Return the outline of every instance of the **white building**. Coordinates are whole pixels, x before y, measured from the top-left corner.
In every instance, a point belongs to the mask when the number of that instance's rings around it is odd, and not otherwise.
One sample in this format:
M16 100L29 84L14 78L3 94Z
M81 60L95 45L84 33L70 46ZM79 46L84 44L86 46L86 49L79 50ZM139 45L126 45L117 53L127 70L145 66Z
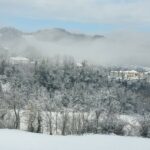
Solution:
M28 58L22 57L10 57L10 63L13 64L26 64L30 63L30 60Z
M78 62L77 64L76 62L76 66L79 67L83 67L83 64Z
M134 70L130 70L132 71L111 71L111 75L109 75L113 78L127 80L142 79L144 78L144 73L138 72Z

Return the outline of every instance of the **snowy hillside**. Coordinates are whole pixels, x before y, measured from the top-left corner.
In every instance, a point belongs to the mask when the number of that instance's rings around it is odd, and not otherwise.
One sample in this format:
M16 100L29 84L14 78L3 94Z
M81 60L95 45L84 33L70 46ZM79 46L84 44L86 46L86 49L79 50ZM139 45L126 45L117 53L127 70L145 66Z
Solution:
M53 136L36 134L30 133L14 130L0 130L0 150L149 150L150 146L150 139L135 138L127 137L114 136L102 135L97 135L77 136Z

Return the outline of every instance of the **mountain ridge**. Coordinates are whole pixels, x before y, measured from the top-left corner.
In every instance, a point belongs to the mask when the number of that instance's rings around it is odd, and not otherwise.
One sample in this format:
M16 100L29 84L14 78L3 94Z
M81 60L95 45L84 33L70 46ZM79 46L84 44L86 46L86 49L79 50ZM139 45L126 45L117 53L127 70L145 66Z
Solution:
M34 36L39 39L42 40L48 40L46 41L55 40L60 40L64 39L68 38L66 39L85 40L89 39L92 40L101 39L105 37L102 35L90 35L81 33L77 33L71 32L65 29L61 28L51 28L41 29L34 32L24 32L13 27L2 27L4 28L0 28L0 34L1 34L0 38L4 39L8 39L8 40L16 38L19 38L24 35L30 35Z

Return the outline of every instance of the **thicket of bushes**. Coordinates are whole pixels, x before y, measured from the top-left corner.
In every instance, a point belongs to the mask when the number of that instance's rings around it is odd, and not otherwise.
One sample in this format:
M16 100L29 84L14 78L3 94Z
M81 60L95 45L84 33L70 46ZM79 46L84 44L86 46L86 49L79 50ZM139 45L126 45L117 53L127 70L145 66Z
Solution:
M50 134L58 133L63 135L70 134L99 133L104 133L108 134L112 133L120 135L126 135L125 131L126 123L111 116L115 114L119 115L123 114L130 115L137 114L144 117L143 113L150 113L150 96L147 94L150 89L150 83L142 79L133 81L113 80L109 77L111 69L100 66L96 66L90 65L85 62L82 63L82 66L77 66L75 62L66 60L62 63L56 63L46 60L41 60L37 61L33 64L21 64L13 65L8 62L10 61L1 60L0 65L0 111L0 128L13 128L20 129L21 121L24 116L28 116L26 122L27 130L33 132L44 132L43 122L46 122L47 130ZM140 135L145 137L149 137L149 122L145 122L145 118L144 121L141 125ZM72 121L70 121L69 112L77 112L82 116L72 116ZM94 111L94 117L87 120L83 113L89 114ZM52 113L58 112L58 116L59 124L56 120ZM108 117L101 122L101 114L107 114ZM29 112L25 115L22 115L22 111ZM44 115L43 112L47 112Z

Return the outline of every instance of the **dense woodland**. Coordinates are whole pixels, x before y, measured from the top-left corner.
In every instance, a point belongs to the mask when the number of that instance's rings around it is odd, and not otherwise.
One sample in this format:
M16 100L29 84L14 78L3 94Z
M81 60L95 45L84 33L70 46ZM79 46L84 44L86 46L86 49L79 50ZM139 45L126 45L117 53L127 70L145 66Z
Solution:
M72 59L67 58L62 61L53 61L49 59L42 59L34 60L34 63L12 65L7 58L1 58L0 63L0 128L10 128L21 129L21 121L25 117L26 130L40 133L45 131L50 134L60 134L64 135L73 134L96 133L104 133L108 134L112 133L120 135L133 135L146 137L150 137L150 119L149 115L150 111L150 83L143 79L131 81L123 80L117 80L109 78L111 67L107 67L92 65L83 60L82 66L78 66ZM140 122L139 133L126 133L124 128L128 126L129 122L121 121L117 115L140 116L137 121Z

